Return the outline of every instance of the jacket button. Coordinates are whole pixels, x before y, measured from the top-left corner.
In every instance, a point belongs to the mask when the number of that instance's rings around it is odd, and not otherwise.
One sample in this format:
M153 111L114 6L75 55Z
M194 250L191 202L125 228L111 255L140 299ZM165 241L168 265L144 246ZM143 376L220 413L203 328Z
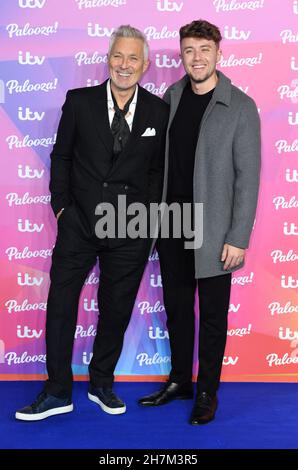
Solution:
M129 186L127 185L125 185L124 188L126 190L128 190Z
M106 182L104 182L103 185L103 187L108 187L108 183Z

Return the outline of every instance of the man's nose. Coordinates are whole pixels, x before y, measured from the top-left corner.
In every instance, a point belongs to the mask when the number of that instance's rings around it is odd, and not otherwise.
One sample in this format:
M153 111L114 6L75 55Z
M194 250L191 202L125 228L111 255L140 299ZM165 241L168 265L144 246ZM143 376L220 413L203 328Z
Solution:
M194 60L198 60L202 59L202 52L200 51L194 51Z
M125 69L128 68L128 58L123 57L122 60L121 65L120 63L121 68Z

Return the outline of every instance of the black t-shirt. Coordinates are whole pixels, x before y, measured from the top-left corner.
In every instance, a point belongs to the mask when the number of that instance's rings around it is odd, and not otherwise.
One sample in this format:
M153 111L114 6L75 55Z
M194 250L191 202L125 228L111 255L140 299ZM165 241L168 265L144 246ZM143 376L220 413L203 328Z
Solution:
M169 135L169 162L168 185L168 196L167 198L169 202L189 202L193 201L193 177L195 154L201 120L210 100L211 100L214 89L202 95L194 93L189 82L184 89L175 115L170 128Z

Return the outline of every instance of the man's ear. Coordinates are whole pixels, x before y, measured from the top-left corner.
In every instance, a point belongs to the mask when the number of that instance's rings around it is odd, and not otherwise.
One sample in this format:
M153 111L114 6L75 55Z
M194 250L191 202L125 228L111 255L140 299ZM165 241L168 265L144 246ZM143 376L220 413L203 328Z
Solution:
M143 67L143 73L149 68L150 64L151 63L149 59L148 60L144 62Z

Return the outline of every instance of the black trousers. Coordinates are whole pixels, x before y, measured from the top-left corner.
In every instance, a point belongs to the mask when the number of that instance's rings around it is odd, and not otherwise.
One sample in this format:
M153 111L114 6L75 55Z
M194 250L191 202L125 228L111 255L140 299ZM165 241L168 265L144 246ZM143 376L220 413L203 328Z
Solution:
M194 307L196 289L198 285L199 303L199 372L197 384L198 392L206 392L213 396L218 389L227 335L227 318L229 306L231 279L231 273L195 280L194 254L193 250L184 249L184 238L159 239L157 245L159 255L165 307L167 315L167 324L170 340L172 369L170 375L170 380L177 383L184 383L192 380L195 321Z
M139 286L148 257L151 240L145 239L127 240L113 246L108 240L100 240L96 237L87 237L74 206L70 206L62 214L58 221L58 234L53 254L50 275L51 282L48 299L47 309L46 332L47 367L49 378L45 385L45 391L57 397L71 396L73 379L71 366L74 337L77 319L78 305L80 293L88 273L99 258L100 274L98 296L99 320L93 347L93 355L89 368L90 381L95 387L112 386L114 375L114 371L122 349L124 334L129 322Z

